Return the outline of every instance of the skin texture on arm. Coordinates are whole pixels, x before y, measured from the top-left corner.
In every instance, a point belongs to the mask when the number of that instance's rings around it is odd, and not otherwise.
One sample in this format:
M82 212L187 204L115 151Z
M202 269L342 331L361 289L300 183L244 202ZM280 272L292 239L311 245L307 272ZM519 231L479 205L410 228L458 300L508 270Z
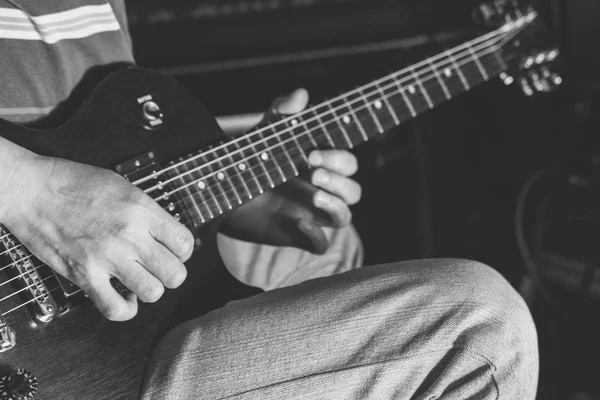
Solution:
M175 220L148 196L117 174L107 170L60 159L39 156L2 139L0 150L2 180L0 195L0 220L36 257L79 286L87 293L101 312L109 319L117 321L131 319L137 312L137 297L146 302L155 302L162 296L165 287L176 288L185 280L186 270L183 264L191 255L193 248L193 236L185 227ZM113 277L119 279L132 293L124 299L109 282Z

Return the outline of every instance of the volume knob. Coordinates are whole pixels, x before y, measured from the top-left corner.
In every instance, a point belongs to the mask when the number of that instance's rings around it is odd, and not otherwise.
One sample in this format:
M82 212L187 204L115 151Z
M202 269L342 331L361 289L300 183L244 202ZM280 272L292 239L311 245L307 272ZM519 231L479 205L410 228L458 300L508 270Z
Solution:
M2 377L0 380L0 400L33 400L38 389L38 384L37 379L34 374L27 370L23 369L17 369L7 376Z

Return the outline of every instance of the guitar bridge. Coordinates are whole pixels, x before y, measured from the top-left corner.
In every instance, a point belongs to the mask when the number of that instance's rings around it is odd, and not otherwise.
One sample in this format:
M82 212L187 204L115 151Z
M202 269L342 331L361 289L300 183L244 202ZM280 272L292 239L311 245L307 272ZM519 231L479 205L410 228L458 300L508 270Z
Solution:
M22 244L16 242L11 235L7 235L5 230L0 227L0 237L3 237L2 242L6 249L8 254L17 270L19 280L23 283L24 287L31 295L35 310L35 316L41 322L46 323L51 321L57 312L57 304L47 289L41 277L32 261L32 256Z

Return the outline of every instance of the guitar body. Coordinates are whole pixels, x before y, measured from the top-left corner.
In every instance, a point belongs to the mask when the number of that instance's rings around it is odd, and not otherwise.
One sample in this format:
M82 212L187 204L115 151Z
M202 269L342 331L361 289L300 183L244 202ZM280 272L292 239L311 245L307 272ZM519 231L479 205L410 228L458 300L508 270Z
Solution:
M57 303L63 312L65 304L72 306L68 312L58 314L48 323L36 322L28 305L4 316L6 322L17 334L16 346L0 355L0 374L7 375L20 367L35 373L39 386L35 399L68 400L134 399L138 396L148 359L154 346L164 333L179 322L201 315L224 304L229 300L250 295L258 291L243 285L230 275L220 260L213 230L209 224L194 231L202 243L188 263L188 279L179 289L167 291L157 304L140 304L139 314L132 320L122 323L107 321L95 308L90 300L80 295L65 299L58 290ZM69 122L55 129L40 131L30 130L0 120L0 136L40 154L68 159L109 169L152 151L157 168L193 149L203 148L217 140L223 139L223 134L216 122L198 101L170 79L158 73L131 67L114 72L100 84ZM5 313L28 300L26 291L16 294L21 287L15 280L0 287L0 312ZM163 115L160 127L152 128L143 114L142 99L149 96L161 107ZM7 282L15 275L0 270L0 281ZM47 286L59 287L56 283Z

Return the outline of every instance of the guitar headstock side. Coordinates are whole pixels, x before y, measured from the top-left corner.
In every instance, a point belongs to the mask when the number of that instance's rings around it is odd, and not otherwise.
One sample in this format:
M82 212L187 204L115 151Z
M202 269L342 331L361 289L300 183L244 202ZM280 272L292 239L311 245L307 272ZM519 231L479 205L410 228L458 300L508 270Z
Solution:
M560 67L560 51L543 18L534 8L525 1L509 0L496 0L481 4L474 12L474 18L488 27L494 27L511 31L506 40L501 44L499 53L508 68L499 76L505 84L510 85L514 83L518 84L526 96L532 96L538 93L545 93L555 91L562 83L562 79L559 73Z

